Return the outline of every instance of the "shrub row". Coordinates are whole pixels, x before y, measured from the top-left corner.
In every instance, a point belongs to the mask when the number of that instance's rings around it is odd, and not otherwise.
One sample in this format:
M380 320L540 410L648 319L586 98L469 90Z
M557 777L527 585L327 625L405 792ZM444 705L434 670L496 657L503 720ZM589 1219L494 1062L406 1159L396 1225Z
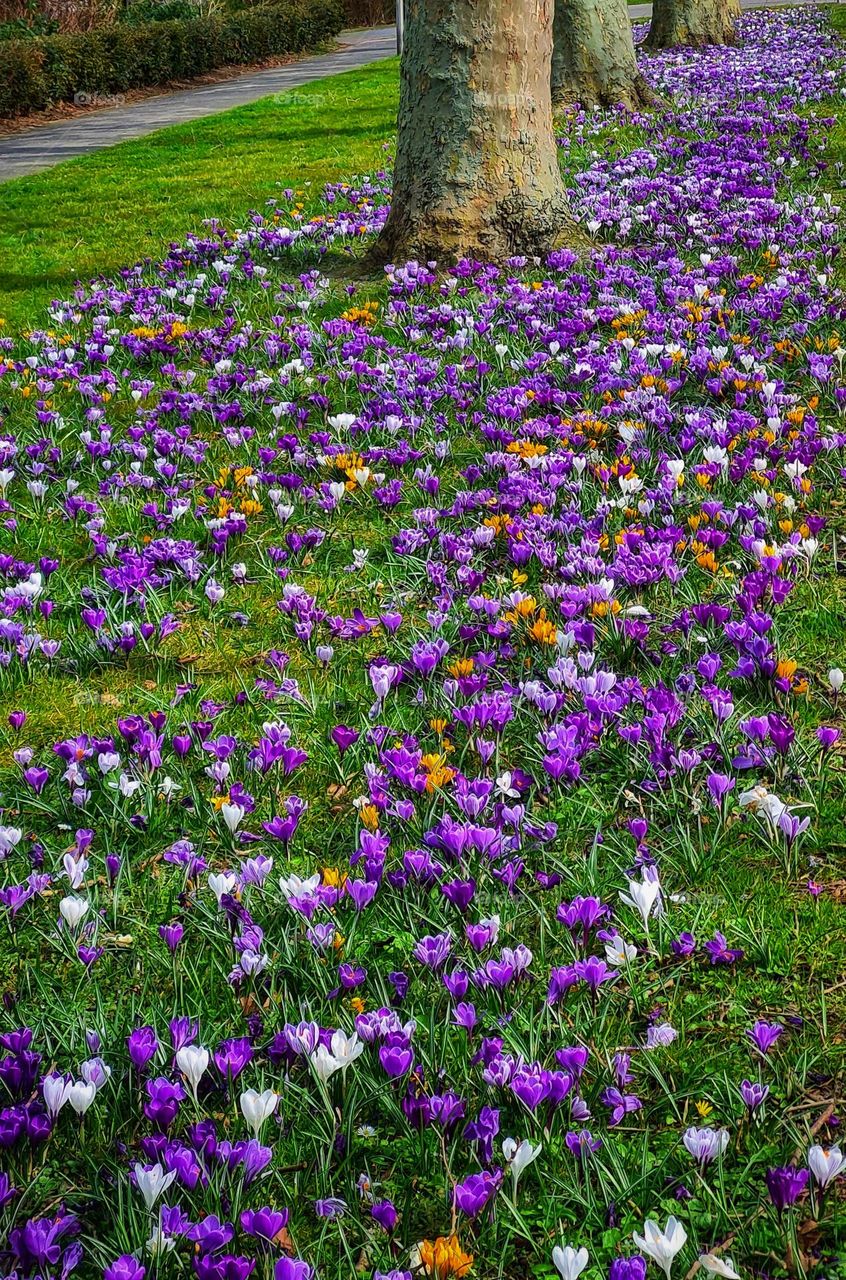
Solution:
M343 7L346 27L360 27L380 25L394 21L396 12L395 0L343 0Z
M81 95L112 95L139 88L157 86L173 80L187 80L226 65L254 64L271 57L310 49L335 36L343 28L344 16L339 0L287 0L266 8L255 8L220 17L158 22L136 27L118 26L78 35L54 35L33 39L0 42L0 117L20 116Z

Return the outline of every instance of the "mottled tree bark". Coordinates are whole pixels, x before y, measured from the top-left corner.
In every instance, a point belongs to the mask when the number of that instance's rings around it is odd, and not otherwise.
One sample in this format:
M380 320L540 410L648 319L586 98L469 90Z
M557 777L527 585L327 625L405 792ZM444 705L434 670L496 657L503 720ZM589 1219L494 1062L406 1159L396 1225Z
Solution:
M568 216L553 130L550 89L553 0L406 0L405 46L402 60L397 149L390 217L371 256L382 263L433 259L445 263L464 257L496 262L517 254L540 255L558 245L583 243L583 237Z
M636 60L627 0L555 0L552 75L552 98L555 106L578 103L585 107L622 105L631 111L655 106L656 99L640 72Z
M651 48L663 48L677 46L702 46L711 44L724 45L737 43L736 21L740 13L739 0L654 0L652 21L645 45Z

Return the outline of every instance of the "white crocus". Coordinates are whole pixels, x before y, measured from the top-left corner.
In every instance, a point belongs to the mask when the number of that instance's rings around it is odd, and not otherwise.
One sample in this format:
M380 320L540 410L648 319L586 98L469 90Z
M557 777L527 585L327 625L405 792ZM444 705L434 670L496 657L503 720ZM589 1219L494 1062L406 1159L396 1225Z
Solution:
M122 797L129 799L139 791L143 785L141 781L136 779L131 778L128 774L122 772L119 777L116 786Z
M511 771L505 771L498 776L496 780L496 787L497 791L503 798L510 799L519 799L520 793L518 789L512 785L513 775Z
M635 960L637 956L637 948L624 940L622 936L618 934L611 940L607 942L605 947L606 963L612 967L621 967Z
M310 1061L319 1079L325 1084L329 1079L342 1065L324 1045L320 1043L310 1057Z
M84 898L72 895L68 895L59 902L59 911L64 921L71 930L76 930L89 910L89 902Z
M828 673L828 681L830 689L837 695L842 688L844 683L844 672L838 668L831 668Z
M18 827L0 825L0 857L4 857L8 855L9 851L19 843L23 835L23 829Z
M238 876L230 872L224 872L217 874L213 873L208 876L208 884L219 903L224 894L231 894L238 884Z
M542 1143L534 1147L526 1138L519 1143L513 1138L506 1138L502 1144L503 1155L510 1168L513 1181L513 1190L516 1198L518 1183L523 1171L535 1160L542 1150Z
M552 1260L562 1280L576 1280L587 1265L589 1258L588 1250L583 1247L577 1251L572 1246L568 1245L564 1247L556 1246L552 1252Z
M351 1036L347 1036L340 1028L333 1033L330 1043L331 1053L342 1069L346 1068L360 1056L364 1048L364 1043L360 1041L358 1035L354 1031Z
M77 1115L84 1116L94 1100L97 1092L95 1084L84 1080L73 1082L68 1091L68 1101Z
M288 899L295 897L306 897L317 888L321 880L320 874L316 873L310 877L304 879L295 874L279 877L279 884L282 894Z
M842 1154L839 1146L825 1148L819 1145L813 1145L808 1152L808 1165L812 1174L819 1185L823 1189L846 1168L846 1155Z
M674 1216L670 1216L663 1231L654 1220L647 1219L644 1225L644 1235L633 1232L633 1238L636 1245L662 1268L669 1280L673 1260L678 1252L682 1249L687 1239L687 1234L683 1226Z
M244 817L246 812L243 806L237 804L225 803L221 807L221 814L225 824L230 833L234 835L237 829Z
M241 1093L240 1100L240 1107L245 1120L252 1133L257 1137L264 1123L275 1112L279 1099L279 1095L269 1088L260 1093L253 1089L249 1089Z
M698 1260L701 1268L710 1275L721 1277L725 1280L741 1280L734 1266L733 1260L729 1257L721 1258L712 1253L707 1253L700 1256Z
M89 865L88 859L84 857L76 858L70 853L66 853L63 858L63 868L71 889L75 892L83 886L85 875Z
M196 1099L198 1085L209 1065L210 1057L208 1050L201 1046L193 1045L186 1045L179 1049L175 1056L176 1064L187 1080Z
M145 1243L145 1249L153 1258L170 1253L174 1248L177 1240L177 1236L166 1235L162 1229L161 1222L157 1222L155 1229L149 1238Z
M659 880L648 878L645 873L641 881L627 880L627 892L620 891L619 895L622 902L628 905L640 913L647 931L650 916L657 911L660 905L661 886Z
M176 1178L176 1169L166 1172L161 1164L157 1162L148 1169L138 1162L134 1166L134 1172L138 1188L142 1195L147 1209L151 1211L156 1202Z

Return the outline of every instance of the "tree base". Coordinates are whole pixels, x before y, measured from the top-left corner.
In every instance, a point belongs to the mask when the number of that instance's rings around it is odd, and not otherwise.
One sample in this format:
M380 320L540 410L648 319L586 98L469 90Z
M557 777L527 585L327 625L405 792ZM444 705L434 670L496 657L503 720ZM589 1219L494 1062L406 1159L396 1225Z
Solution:
M723 29L719 31L693 32L686 27L676 28L661 32L653 38L651 29L642 46L652 50L668 48L702 48L715 45L722 46L735 46L738 42L737 33L733 25L730 30Z
M515 256L544 257L555 249L570 248L579 253L589 250L590 242L576 222L567 214L565 206L552 201L530 204L518 195L497 201L489 210L479 210L478 200L466 207L425 209L418 213L410 209L392 210L380 235L363 260L371 265L401 264L410 261L435 261L444 267L464 259L497 264Z
M638 74L626 80L600 84L594 79L582 84L574 80L557 86L553 99L553 108L555 112L580 105L585 108L622 106L626 111L635 112L650 111L665 105L664 100L654 92L642 75Z

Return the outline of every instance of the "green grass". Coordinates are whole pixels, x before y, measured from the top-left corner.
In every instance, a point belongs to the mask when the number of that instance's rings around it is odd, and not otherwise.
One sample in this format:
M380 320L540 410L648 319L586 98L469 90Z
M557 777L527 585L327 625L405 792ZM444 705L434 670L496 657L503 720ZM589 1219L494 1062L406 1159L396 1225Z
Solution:
M0 184L0 313L12 330L34 323L46 302L69 294L76 280L113 272L144 257L162 255L170 244L212 217L241 224L246 214L289 186L296 188L308 209L310 191L317 195L327 181L380 168L386 163L385 145L394 135L398 86L397 59L319 81L204 120L181 125L68 162L32 176Z

